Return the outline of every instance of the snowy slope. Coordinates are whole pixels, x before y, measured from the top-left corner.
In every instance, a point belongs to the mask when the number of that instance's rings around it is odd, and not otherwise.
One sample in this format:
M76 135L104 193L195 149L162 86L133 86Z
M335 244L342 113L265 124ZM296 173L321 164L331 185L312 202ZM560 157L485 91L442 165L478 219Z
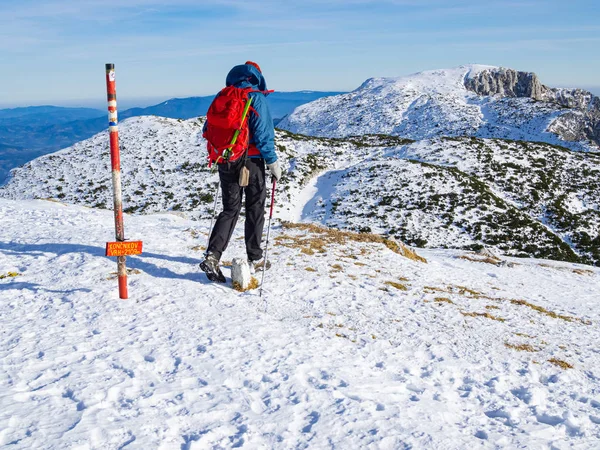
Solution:
M129 236L144 239L145 254L129 259L131 299L118 301L116 280L108 280L116 262L103 256L103 244L114 236L112 212L47 202L0 200L0 276L16 271L19 276L0 278L0 444L14 449L117 448L436 448L596 448L600 435L599 309L600 271L596 268L537 260L509 260L503 265L488 264L478 255L456 251L419 250L429 263L410 260L381 245L303 229L274 227L272 261L279 272L269 271L263 300L254 293L237 293L228 286L209 284L197 268L201 252L191 249L204 242L208 221L193 222L171 214L125 217ZM243 254L237 232L225 259Z
M546 144L469 138L442 138L421 141L396 148L345 169L327 173L317 180L312 202L306 207L302 218L333 226L393 235L412 245L432 247L470 248L482 245L493 246L507 254L550 258L562 260L600 262L600 156L589 153L576 153Z
M193 216L209 217L212 208L218 175L207 168L206 143L201 134L204 118L183 120L147 116L128 119L120 123L120 141L125 212L151 213L169 210L190 212ZM8 183L0 188L0 197L13 199L54 198L66 202L101 208L112 208L112 187L108 135L104 132L64 150L38 158L13 171ZM315 176L327 169L359 162L376 149L382 149L400 145L408 141L397 137L369 137L341 140L296 136L284 131L276 131L277 152L286 173L280 184L283 195L280 200L287 204L286 214L291 218L296 217L297 196L305 185Z
M552 93L552 98L548 97L548 101L540 101L533 98L480 95L466 88L465 81L484 71L503 70L488 66L466 65L451 69L428 71L397 78L370 78L357 89L349 93L320 99L299 107L277 126L292 132L316 136L337 137L377 133L396 135L412 139L420 139L443 136L471 136L545 142L569 147L574 150L598 150L597 142L578 138L584 114L555 102L563 99L560 92Z
M405 242L419 246L468 249L489 246L507 255L529 256L598 264L600 260L600 157L592 153L573 152L546 144L470 138L441 138L412 143L399 137L376 135L339 139L309 137L277 130L276 145L285 173L279 184L278 202L282 207L277 217L289 220L307 220L355 230L370 230L395 236ZM184 121L153 117L127 119L121 125L122 168L125 212L144 213L175 211L192 218L209 218L212 210L217 176L206 167L205 143L200 134L203 119ZM97 208L111 208L112 200L108 142L105 132L67 149L39 158L16 170L8 184L0 189L0 197L15 199L50 198Z

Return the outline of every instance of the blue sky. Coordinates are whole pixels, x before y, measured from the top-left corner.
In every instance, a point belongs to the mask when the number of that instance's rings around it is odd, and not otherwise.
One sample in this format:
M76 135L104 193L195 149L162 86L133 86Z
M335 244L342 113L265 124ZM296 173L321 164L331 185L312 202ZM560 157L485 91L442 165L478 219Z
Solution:
M600 3L596 0L496 0L399 0L379 1L357 0L306 0L299 2L280 0L60 0L21 0L0 3L0 45L3 69L0 73L0 107L39 104L95 104L102 107L105 96L104 63L116 63L118 97L126 106L161 99L212 94L222 87L226 73L234 65L251 58L260 64L271 88L282 91L299 90L353 90L367 78L375 76L399 76L424 70L449 67L470 63L495 65L536 72L546 85L584 87L600 90Z

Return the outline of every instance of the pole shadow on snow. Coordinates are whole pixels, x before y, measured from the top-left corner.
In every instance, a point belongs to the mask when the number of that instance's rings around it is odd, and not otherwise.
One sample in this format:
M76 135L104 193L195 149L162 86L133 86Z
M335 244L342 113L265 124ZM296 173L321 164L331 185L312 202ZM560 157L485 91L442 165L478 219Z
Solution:
M141 256L127 257L127 267L140 270L154 277L160 278L181 279L207 284L208 280L203 277L198 266L201 260L187 257L175 256L171 256L145 252ZM36 256L40 256L46 253L51 253L59 256L71 253L86 253L93 256L106 258L114 262L114 259L105 256L105 248L85 245L52 243L42 244L18 244L14 243L0 242L0 251L9 254ZM189 264L192 271L185 274L176 273L165 267L159 267L149 262L144 260L144 258L151 258L184 264Z

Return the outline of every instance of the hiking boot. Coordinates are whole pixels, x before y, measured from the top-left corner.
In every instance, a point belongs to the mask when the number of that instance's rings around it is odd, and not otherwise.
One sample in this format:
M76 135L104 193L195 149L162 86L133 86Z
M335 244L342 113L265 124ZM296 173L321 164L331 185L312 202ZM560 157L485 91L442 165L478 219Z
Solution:
M209 280L215 282L225 283L226 279L220 269L219 265L219 261L214 255L209 253L206 257L205 260L200 263L200 267L206 274Z
M253 276L256 272L260 272L263 271L263 267L265 266L264 262L264 258L260 258L262 259L252 261L249 258L248 263L250 268L250 272ZM269 270L271 267L271 262L267 260L266 266L266 270Z

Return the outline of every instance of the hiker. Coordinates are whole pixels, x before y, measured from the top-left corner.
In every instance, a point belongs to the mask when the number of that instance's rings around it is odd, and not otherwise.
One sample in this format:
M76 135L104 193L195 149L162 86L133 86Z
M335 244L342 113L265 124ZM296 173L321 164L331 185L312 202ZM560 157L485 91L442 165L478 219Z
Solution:
M251 270L264 266L261 242L264 224L264 212L266 196L265 163L274 179L278 181L281 176L281 170L274 146L274 124L266 101L267 87L259 65L251 61L245 63L232 68L226 78L226 87L217 96L209 108L203 134L207 141L210 162L217 164L221 186L223 210L219 215L212 230L204 261L199 265L211 281L226 282L225 278L219 267L219 261L231 238L242 208L242 195L245 194L245 240L247 256ZM235 133L235 145L230 145L236 129L240 129L239 136ZM232 116L237 124L232 126L226 123ZM248 100L252 101L248 109L247 105ZM243 110L247 111L246 117Z

